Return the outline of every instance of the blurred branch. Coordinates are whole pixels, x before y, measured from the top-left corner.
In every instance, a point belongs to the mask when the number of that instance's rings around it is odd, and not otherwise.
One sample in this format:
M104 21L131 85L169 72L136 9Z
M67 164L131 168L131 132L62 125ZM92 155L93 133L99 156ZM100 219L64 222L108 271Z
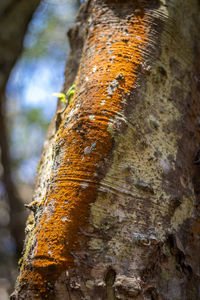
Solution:
M0 19L0 64L1 68L0 75L0 91L4 90L10 73L16 61L19 57L22 51L23 47L23 40L29 23L35 10L39 4L41 0L36 0L32 1L22 0L18 1L9 1L9 5L5 8L4 2L0 2L0 12L2 12L1 6L4 7L3 13Z
M8 1L0 1L0 8L0 64L1 68L0 75L0 120L0 137L1 161L3 168L3 181L6 191L10 208L10 227L11 233L16 242L17 255L21 254L23 239L23 228L24 226L22 218L23 205L19 198L11 176L11 159L9 154L9 150L6 126L6 103L5 90L8 78L13 67L22 52L23 46L23 40L29 23L35 10L39 4L40 0L29 1L25 0L12 0Z
M12 10L13 4L17 2L17 0L4 0L1 2L0 9L0 15L2 19L2 15L7 14L7 13L10 7Z
M12 235L16 242L16 252L18 257L21 252L23 245L24 232L23 228L24 228L23 212L24 208L22 202L18 196L16 189L12 180L11 171L11 161L9 153L9 149L7 135L5 115L5 101L1 101L0 109L0 137L1 159L1 163L3 167L3 181L7 196L8 202L10 209L10 231ZM5 97L1 93L1 100Z

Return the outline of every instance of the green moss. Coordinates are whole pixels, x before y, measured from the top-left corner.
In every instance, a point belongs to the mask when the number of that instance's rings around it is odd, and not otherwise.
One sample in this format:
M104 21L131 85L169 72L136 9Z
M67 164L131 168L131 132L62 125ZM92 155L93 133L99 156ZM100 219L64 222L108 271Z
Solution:
M113 123L109 122L107 129L107 131L111 134L109 135L114 136L114 132Z
M179 225L180 225L187 219L192 217L193 215L194 201L193 197L185 197L184 196L183 201L180 206L176 209L174 214L171 220L171 225L175 228L177 229Z
M171 279L171 276L168 270L166 269L162 269L162 271L161 276L163 280L168 281Z

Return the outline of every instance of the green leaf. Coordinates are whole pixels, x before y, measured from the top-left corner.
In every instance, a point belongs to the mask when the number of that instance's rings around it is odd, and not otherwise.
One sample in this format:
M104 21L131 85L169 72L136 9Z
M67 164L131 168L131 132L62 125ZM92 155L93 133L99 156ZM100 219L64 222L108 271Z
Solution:
M65 98L65 94L63 93L53 93L52 95L57 97L60 98Z
M59 99L64 103L67 103L66 99L67 98L63 97Z
M74 91L76 86L75 85L74 83L67 91L66 95L67 95L68 97L73 90L73 94L75 91Z

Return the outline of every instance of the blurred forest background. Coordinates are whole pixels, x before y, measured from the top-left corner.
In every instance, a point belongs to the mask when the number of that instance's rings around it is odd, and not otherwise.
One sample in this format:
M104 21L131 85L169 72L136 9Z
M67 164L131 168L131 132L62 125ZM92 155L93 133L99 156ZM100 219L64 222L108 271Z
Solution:
M64 69L69 46L67 36L67 32L74 22L81 0L26 0L29 6L31 2L38 2L29 14L23 29L18 35L16 24L26 18L25 11L17 9L24 0L1 0L0 7L0 85L1 100L0 121L0 151L1 155L0 168L0 300L7 300L15 282L18 271L17 262L21 256L27 210L23 204L31 202L36 171L48 126L56 110L57 100L52 94L61 91L64 80ZM20 37L23 50L18 45ZM13 60L11 54L13 50ZM12 37L12 46L10 42Z

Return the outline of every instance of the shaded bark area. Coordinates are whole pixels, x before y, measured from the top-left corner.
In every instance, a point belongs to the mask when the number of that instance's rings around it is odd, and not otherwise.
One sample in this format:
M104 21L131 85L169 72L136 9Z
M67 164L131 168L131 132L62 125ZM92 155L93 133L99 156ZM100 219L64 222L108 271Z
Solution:
M13 67L22 52L24 35L27 29L28 24L30 21L35 10L41 1L37 0L28 2L23 0L18 1L14 0L8 1L1 1L0 6L0 102L0 137L1 159L1 163L3 167L3 171L2 180L5 187L10 209L10 227L11 233L16 243L16 251L19 258L22 250L24 234L24 224L23 215L24 208L19 198L11 176L11 159L9 154L8 135L6 125L6 101L5 90L8 78Z
M42 159L34 199L32 205L34 212L29 219L29 231L26 238L24 257L15 293L11 299L61 299L74 300L83 299L112 300L147 299L164 300L200 299L199 292L199 234L199 173L198 150L200 139L198 120L200 111L199 96L199 62L200 42L198 38L200 26L198 1L175 0L171 1L120 1L94 0L84 2L81 9L82 16L69 34L82 50L82 55L73 48L67 66L73 72L65 84L64 89L75 80L76 93L63 115L59 110L51 126ZM81 18L86 22L84 26L81 22ZM78 63L74 64L77 55Z

